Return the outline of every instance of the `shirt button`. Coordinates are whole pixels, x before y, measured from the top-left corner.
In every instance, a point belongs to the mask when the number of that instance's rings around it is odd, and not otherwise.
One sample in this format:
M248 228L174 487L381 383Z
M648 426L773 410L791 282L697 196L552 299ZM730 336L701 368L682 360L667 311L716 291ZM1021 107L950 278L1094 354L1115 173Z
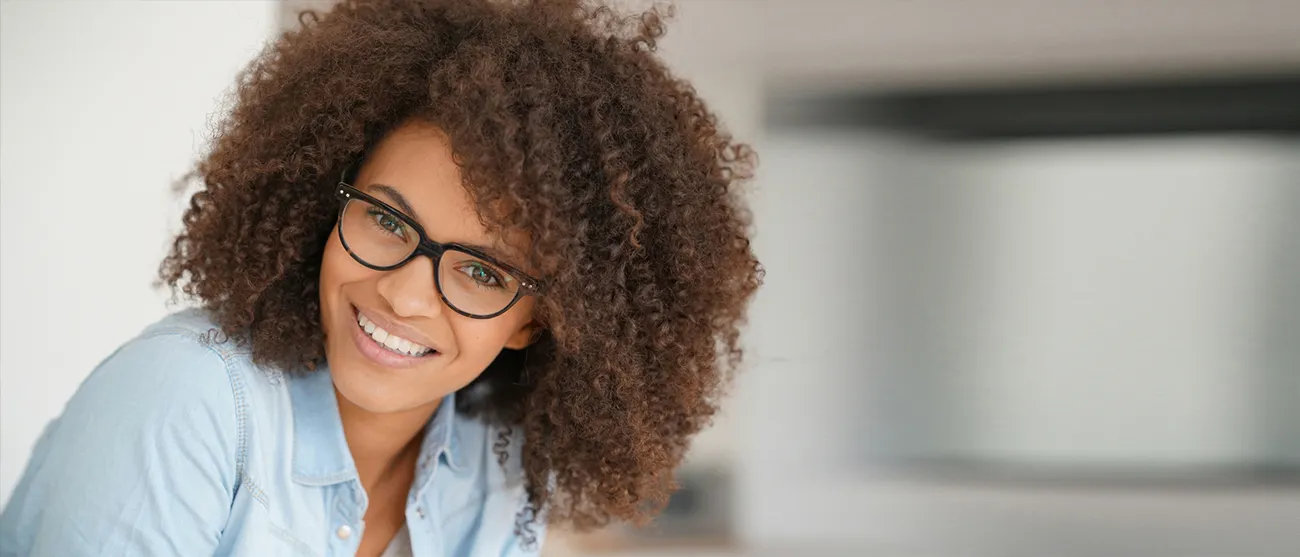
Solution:
M351 526L346 525L342 525L337 528L336 534L338 538L346 540L351 536L352 532Z
M425 518L425 512L422 506L416 508L417 515L422 519Z

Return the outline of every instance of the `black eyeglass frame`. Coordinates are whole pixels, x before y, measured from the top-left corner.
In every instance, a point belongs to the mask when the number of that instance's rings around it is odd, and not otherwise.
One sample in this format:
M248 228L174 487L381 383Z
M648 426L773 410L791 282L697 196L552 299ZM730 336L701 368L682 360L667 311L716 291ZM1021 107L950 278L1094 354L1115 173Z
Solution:
M463 316L475 319L491 319L505 313L526 295L540 296L544 291L544 285L541 281L510 265L503 263L476 249L456 243L439 243L430 239L423 228L409 216L383 201L365 193L345 181L339 181L335 196L341 201L337 226L339 238L343 247L356 262L370 269L381 271L390 271L402 267L420 255L428 256L433 263L434 282L439 296L448 308ZM505 271L521 284L513 299L502 309L489 315L477 315L464 311L448 300L443 292L439 269L441 257L447 250L458 251L483 260ZM371 264L352 251L343 234L342 220L348 203L353 200L359 200L374 204L389 212L418 234L419 242L410 254L396 264L385 266Z

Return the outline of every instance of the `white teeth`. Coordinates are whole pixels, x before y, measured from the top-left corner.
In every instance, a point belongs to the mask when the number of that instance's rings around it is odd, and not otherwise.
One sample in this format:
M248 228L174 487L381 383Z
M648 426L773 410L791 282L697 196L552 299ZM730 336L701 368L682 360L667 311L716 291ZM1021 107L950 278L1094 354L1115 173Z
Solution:
M377 343L397 353L413 356L422 356L433 350L429 348L389 333L376 325L362 314L358 313L358 323L366 333L370 335Z

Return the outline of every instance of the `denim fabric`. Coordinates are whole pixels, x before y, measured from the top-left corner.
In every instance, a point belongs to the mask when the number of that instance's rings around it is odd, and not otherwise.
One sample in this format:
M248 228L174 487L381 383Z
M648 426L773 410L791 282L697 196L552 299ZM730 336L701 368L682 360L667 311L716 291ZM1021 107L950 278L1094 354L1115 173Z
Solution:
M367 501L344 437L329 370L290 375L256 366L247 351L222 337L203 311L186 309L160 320L102 362L78 389L61 416L46 427L0 520L0 556L187 556L208 555L329 557L353 555L363 534ZM414 557L533 555L541 544L542 526L535 527L536 544L523 543L516 535L516 517L526 502L516 439L504 469L493 451L498 429L455 411L454 395L449 395L426 428L416 475L407 500L406 515Z

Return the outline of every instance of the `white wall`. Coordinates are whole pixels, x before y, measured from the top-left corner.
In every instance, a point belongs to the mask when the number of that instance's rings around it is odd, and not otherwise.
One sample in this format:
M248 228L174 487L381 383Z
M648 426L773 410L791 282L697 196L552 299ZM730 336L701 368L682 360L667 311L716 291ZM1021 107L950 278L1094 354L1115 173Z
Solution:
M808 544L883 549L888 553L1043 554L1066 547L1080 554L1276 553L1291 547L1300 497L1286 489L1110 489L945 481L873 471L862 458L872 420L901 418L871 407L883 402L935 420L938 455L1044 464L1157 467L1184 464L1243 464L1274 456L1259 435L1259 400L1266 397L1270 301L1275 259L1288 239L1275 236L1295 214L1296 144L1243 138L1187 140L1033 142L945 152L863 133L769 130L755 209L760 227L755 246L770 273L752 313L749 343L756 351L738 403L741 534L748 545ZM920 196L919 208L894 216L899 188ZM882 393L892 380L923 376L911 391ZM880 251L886 234L906 234L900 251ZM901 306L894 296L899 282L915 289Z
M1182 464L1246 465L1261 455L1255 434L1259 377L1263 372L1266 310L1273 294L1268 289L1275 219L1297 217L1274 212L1300 177L1288 174L1299 145L1241 138L1047 142L969 149L954 155L943 182L975 191L966 210L979 214L976 242L988 247L978 266L968 269L972 310L966 312L965 341L956 347L974 379L960 381L961 431L952 437L968 441L962 452L990 459L1072 466L1176 466Z
M0 501L7 499L43 426L58 413L83 378L112 349L166 312L166 295L150 287L171 233L178 226L181 203L171 193L171 183L185 172L206 143L208 124L224 92L274 29L273 2L40 2L0 1L0 250L3 254L0 284Z
M1175 77L1208 73L1237 74L1294 70L1300 63L1300 4L1292 0L1100 0L1076 1L1004 0L945 1L939 0L759 0L767 26L754 54L777 87L797 89L891 85L997 84L1012 81L1110 80L1120 76L1148 78ZM719 24L719 33L743 33L745 28ZM683 0L687 3L716 0Z
M814 132L805 134L771 133L766 137L761 173L752 205L758 229L753 245L768 274L751 309L746 341L748 362L734 406L737 436L738 531L747 544L767 544L794 541L843 541L846 525L858 521L858 514L825 498L826 492L853 486L843 478L853 476L857 459L851 454L860 446L857 413L867 385L860 354L875 352L880 337L872 332L870 317L874 312L869 295L874 285L867 279L869 258L863 249L869 232L870 184L884 180L879 172L898 151L892 143L863 134Z

